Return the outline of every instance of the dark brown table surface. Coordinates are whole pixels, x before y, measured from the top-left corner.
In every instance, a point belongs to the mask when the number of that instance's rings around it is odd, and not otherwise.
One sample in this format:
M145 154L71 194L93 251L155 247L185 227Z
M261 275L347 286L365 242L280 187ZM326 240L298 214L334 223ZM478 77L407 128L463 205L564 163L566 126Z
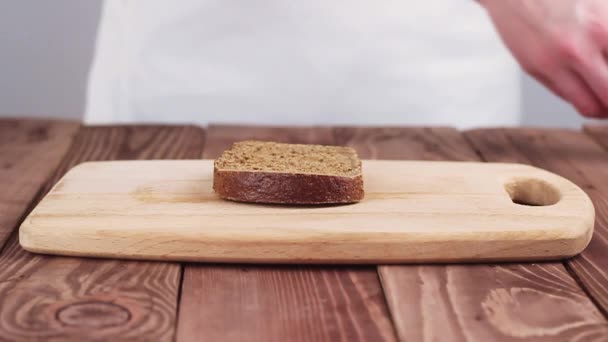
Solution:
M83 126L75 122L28 119L0 119L0 340L82 340L89 337L101 340L184 341L461 341L525 340L542 341L608 341L608 126L589 126L580 131L570 130L514 128L482 129L462 132L446 127L374 127L323 127L169 126ZM67 170L78 163L94 160L215 158L235 140L253 138L299 143L339 144L355 147L362 158L520 162L536 165L571 179L592 197L596 210L595 234L588 248L578 257L560 262L461 265L323 266L224 265L108 260L34 255L23 250L18 244L17 229L26 214Z

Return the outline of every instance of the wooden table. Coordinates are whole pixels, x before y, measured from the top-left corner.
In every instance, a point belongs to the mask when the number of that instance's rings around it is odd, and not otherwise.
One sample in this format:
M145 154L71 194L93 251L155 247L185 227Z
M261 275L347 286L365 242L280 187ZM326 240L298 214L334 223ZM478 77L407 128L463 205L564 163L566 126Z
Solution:
M115 126L87 127L74 122L4 119L0 120L0 312L0 340L81 340L86 337L104 340L255 341L490 341L494 340L575 341L608 341L608 127L585 127L583 131L540 129L486 129L460 132L451 128L394 128L314 127L285 128L220 126ZM461 265L335 266L257 266L121 261L33 255L19 248L16 231L21 220L60 177L75 164L90 160L215 158L234 141L248 138L267 139L290 142L350 145L364 158L396 159L509 161L533 164L569 178L587 191L596 205L596 231L590 246L580 256L561 262Z

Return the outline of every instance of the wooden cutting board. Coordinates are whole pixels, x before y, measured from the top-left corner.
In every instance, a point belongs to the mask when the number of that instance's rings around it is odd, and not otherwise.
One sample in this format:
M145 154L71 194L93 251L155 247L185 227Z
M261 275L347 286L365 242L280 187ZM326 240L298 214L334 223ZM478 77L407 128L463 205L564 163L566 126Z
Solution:
M594 221L594 208L588 196L570 181L541 169L519 164L407 161L363 161L364 178L366 197L361 203L340 206L304 207L246 204L221 200L212 191L213 162L209 160L141 161L97 162L81 164L64 176L24 221L19 232L20 244L28 251L51 254L119 258L215 262L262 263L396 263L531 260L565 258L581 252L591 239Z

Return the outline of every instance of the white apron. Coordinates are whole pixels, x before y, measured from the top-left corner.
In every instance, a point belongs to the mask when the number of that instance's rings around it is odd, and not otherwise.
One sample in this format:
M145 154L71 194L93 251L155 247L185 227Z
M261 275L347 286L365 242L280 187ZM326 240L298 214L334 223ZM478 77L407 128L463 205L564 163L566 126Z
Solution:
M105 0L93 64L89 80L86 119L88 123L133 122L299 124L450 125L460 127L516 124L520 121L519 77L517 65L502 45L483 9L473 0L382 1L362 0L319 0L297 1L260 0L196 0L165 1Z

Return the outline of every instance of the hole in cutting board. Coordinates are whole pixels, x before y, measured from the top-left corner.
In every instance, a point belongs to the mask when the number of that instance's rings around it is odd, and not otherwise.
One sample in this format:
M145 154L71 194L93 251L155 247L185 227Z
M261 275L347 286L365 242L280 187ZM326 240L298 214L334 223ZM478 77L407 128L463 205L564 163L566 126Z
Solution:
M543 180L532 178L520 178L509 181L505 184L505 188L513 203L521 205L532 206L547 206L555 204L561 199L561 195L558 189L549 183Z

